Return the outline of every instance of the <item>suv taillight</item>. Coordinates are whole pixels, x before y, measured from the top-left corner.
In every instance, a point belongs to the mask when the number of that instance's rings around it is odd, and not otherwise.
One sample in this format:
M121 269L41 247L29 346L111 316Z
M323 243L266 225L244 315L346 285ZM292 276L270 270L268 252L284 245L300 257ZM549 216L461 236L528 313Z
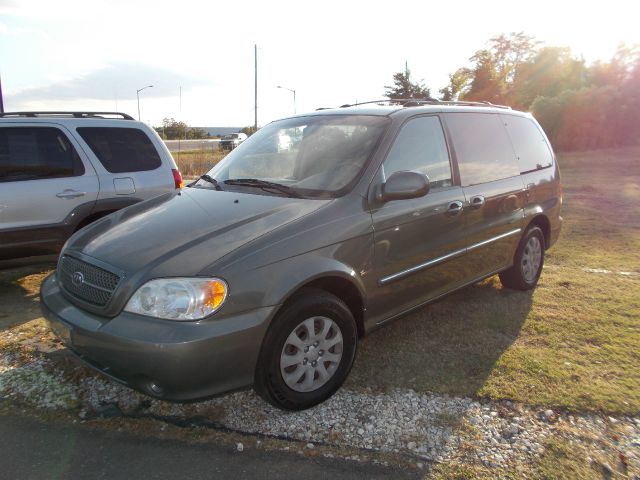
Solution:
M177 189L181 189L183 186L183 179L181 174L179 170L177 169L172 169L175 187Z

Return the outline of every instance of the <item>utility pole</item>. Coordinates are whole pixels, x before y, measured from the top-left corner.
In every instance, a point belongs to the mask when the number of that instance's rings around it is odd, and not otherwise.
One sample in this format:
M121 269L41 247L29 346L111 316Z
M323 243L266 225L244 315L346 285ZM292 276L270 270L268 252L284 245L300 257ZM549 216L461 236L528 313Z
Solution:
M4 113L4 109L3 98L2 89L1 76L0 79L0 113Z
M258 84L257 61L257 44L254 44L254 74L255 72L254 79L254 128L257 132L258 125L258 121L257 112L258 108L257 104L258 98Z

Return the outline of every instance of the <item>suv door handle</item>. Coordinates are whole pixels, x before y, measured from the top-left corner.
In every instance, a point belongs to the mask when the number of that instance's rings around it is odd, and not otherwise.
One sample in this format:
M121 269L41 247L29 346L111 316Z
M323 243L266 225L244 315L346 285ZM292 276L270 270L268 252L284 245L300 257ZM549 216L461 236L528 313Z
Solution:
M62 192L56 194L56 197L61 198L75 198L80 197L86 195L86 192L81 192L70 189L67 189Z
M463 208L463 202L459 201L454 201L449 204L447 208L446 214L449 216L455 216L462 212Z
M485 203L485 197L481 195L476 195L478 196L473 196L470 201L470 204L472 208L477 209L481 208Z

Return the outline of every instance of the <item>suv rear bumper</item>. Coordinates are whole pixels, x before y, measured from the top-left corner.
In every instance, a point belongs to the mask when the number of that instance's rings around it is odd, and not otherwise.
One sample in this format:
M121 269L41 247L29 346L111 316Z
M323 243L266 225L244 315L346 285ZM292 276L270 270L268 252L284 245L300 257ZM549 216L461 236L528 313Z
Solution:
M277 307L259 308L230 317L196 322L167 321L124 312L111 319L97 316L76 307L63 296L54 274L46 278L41 287L41 308L52 329L71 351L91 367L116 380L148 395L167 400L178 401L195 400L252 385L259 351L271 317Z

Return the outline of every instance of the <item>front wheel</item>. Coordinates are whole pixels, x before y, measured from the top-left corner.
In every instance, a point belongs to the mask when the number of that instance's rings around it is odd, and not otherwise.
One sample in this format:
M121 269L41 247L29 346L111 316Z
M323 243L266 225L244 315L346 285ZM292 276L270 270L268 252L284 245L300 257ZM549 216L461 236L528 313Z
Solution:
M345 380L353 364L357 347L357 329L353 315L345 303L335 296L322 290L308 290L295 298L276 316L265 337L258 362L254 387L258 394L267 401L277 407L289 410L302 410L320 403L333 395Z
M509 269L498 274L504 287L520 290L528 290L535 287L542 271L544 260L545 244L544 235L541 229L537 226L533 226L528 229L522 238L515 253L513 266Z

